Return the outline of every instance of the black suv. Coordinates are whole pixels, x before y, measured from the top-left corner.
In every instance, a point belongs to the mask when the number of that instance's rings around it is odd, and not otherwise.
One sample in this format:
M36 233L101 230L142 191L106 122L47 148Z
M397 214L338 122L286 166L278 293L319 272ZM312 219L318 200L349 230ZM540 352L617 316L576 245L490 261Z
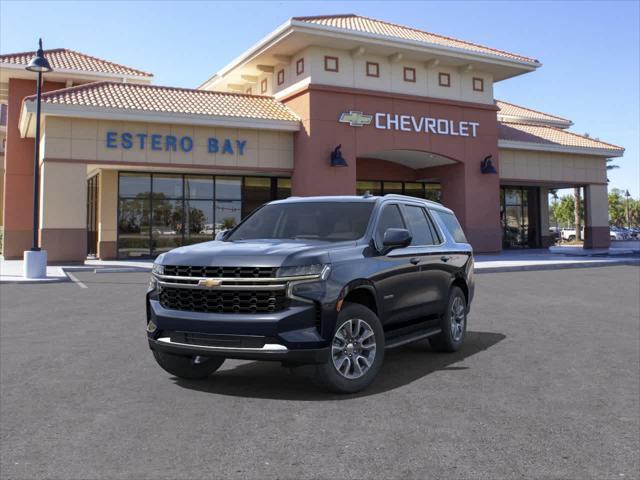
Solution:
M459 349L464 341L468 313L474 290L472 249L452 211L437 203L401 195L291 198L265 204L217 241L178 248L157 257L147 297L147 331L149 345L159 365L174 376L192 379L207 377L220 367L226 358L281 361L284 365L316 364L317 378L330 390L347 393L357 392L371 383L382 366L385 349L428 338L433 349L450 353Z

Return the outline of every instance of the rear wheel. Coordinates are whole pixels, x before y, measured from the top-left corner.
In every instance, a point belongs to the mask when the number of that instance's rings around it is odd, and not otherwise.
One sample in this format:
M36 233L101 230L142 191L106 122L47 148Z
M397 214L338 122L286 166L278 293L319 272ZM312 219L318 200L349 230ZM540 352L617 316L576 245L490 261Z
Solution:
M222 365L225 359L220 357L184 356L171 354L164 352L154 350L153 354L158 364L167 372L177 377L187 379L203 379L208 377Z
M467 320L467 311L466 298L462 290L455 285L451 290L447 309L445 313L441 318L441 333L433 336L429 337L430 344L433 349L440 352L455 352L462 346L466 332Z
M344 305L338 316L330 347L330 354L327 363L317 366L317 378L322 385L332 391L340 393L355 393L367 387L375 378L382 365L384 357L384 333L378 317L368 308L359 304L350 303Z

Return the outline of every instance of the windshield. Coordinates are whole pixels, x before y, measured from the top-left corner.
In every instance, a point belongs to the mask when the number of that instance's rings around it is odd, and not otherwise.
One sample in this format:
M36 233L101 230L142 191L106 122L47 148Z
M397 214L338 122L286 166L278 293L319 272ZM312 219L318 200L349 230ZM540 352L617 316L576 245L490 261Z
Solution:
M333 201L329 202L308 202L273 204L264 206L245 220L226 240L231 241L253 239L307 239L323 241L346 241L359 239L364 236L374 204L373 202L346 202Z

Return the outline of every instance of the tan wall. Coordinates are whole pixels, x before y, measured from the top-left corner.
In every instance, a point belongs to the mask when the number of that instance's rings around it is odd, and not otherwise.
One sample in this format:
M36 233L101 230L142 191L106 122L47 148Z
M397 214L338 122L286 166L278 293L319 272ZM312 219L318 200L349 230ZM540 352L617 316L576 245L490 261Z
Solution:
M48 117L45 124L43 146L43 159L63 159L96 161L102 163L132 162L142 164L164 164L183 167L193 166L293 169L293 132L284 132L242 129L196 127L126 122L117 122L55 117ZM106 133L116 131L119 137L122 133L173 135L177 137L190 136L193 140L192 152L152 150L148 136L144 149L140 149L135 136L133 148L128 149L118 148L106 148ZM226 139L230 139L234 148L234 154L208 153L208 139L211 137L217 138L221 144ZM236 140L246 140L244 155L239 155L236 145Z
M82 164L49 163L45 162L41 168L41 181L40 204L41 211L40 220L40 228L71 229L86 229L86 166Z
M98 207L99 211L98 216L98 228L99 232L98 237L98 242L117 241L117 216L118 194L118 172L115 170L100 170L98 193L99 197Z
M607 183L606 171L606 158L583 155L530 151L506 149L499 149L500 163L499 174L501 179L529 181L542 181L546 182L583 184L590 183Z
M489 104L493 104L493 79L490 74L476 71L462 72L455 68L440 66L427 67L425 63L413 60L391 61L388 57L371 55L353 56L349 51L315 47L310 47L295 54L287 66L276 66L273 75L273 82L275 82L278 69L285 68L285 81L283 85L275 85L273 90L269 89L269 94L276 93L305 80L315 84L328 85L414 95ZM339 72L325 71L324 64L325 55L339 58ZM379 64L379 77L366 76L366 62L374 62ZM416 68L416 82L408 82L404 80L404 67ZM440 87L438 77L440 72L450 73L451 87ZM474 91L472 81L474 77L482 78L484 82L484 92ZM304 57L304 74L296 75L296 61Z
M586 208L586 222L588 226L595 227L609 227L608 200L608 190L606 185L589 185L585 187L585 198L587 203Z

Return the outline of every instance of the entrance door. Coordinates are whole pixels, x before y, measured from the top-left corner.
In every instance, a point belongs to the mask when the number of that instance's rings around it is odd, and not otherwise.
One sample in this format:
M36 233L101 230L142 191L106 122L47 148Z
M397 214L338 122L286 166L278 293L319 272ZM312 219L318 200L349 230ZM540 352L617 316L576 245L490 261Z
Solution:
M97 256L98 230L98 222L97 218L98 212L98 175L95 175L87 180L87 250L87 256Z
M539 227L540 223L539 198L539 188L533 187L506 186L501 188L501 223L503 231L503 248L540 248L540 234Z

